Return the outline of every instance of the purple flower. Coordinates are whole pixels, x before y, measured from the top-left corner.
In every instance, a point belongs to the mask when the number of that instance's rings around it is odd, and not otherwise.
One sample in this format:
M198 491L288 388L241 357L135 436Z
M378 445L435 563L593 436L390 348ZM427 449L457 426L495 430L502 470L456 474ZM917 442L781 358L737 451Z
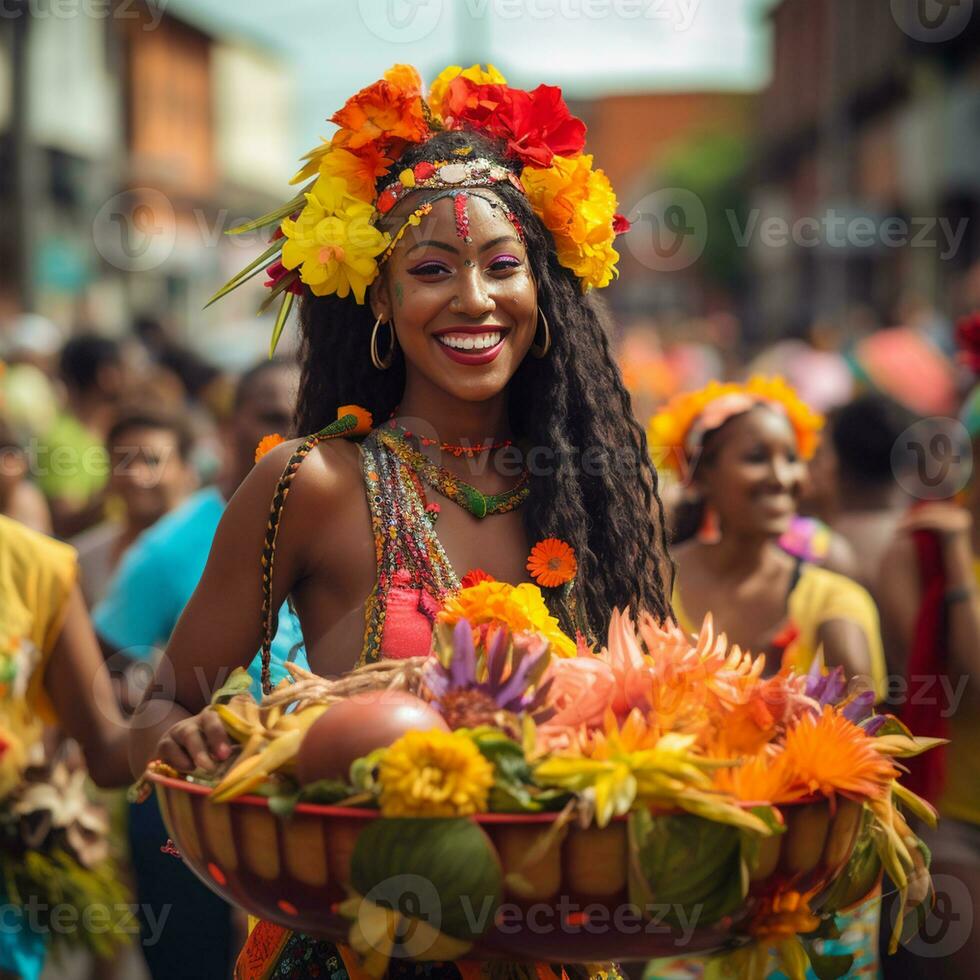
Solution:
M860 724L869 734L874 735L884 722L885 716L872 714L876 696L872 690L864 689L855 694L848 695L847 690L848 686L843 669L839 665L824 675L820 658L815 658L806 676L805 694L816 702L818 707L829 705L840 708L842 715L854 724Z
M544 721L553 711L544 706L552 682L548 681L531 691L541 678L550 657L548 642L535 635L512 635L500 627L488 633L489 644L483 652L483 670L480 653L474 644L472 626L464 618L455 625L447 668L435 658L426 667L422 678L437 702L449 693L467 690L477 691L492 699L499 709L517 714L531 714L537 722Z

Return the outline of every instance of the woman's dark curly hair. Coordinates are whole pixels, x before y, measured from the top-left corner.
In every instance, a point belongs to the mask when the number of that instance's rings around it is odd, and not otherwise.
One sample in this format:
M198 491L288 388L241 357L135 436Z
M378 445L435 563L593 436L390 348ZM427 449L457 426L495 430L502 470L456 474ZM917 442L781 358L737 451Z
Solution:
M526 357L510 383L509 418L517 438L529 447L546 447L555 457L547 473L532 473L529 497L521 512L530 542L557 536L574 547L580 567L576 582L578 603L592 631L604 632L614 608L646 609L660 620L671 616L669 562L663 511L643 429L636 422L595 303L583 295L577 276L559 264L553 240L519 190L503 182L492 190L516 215L525 233L529 260L538 291L538 303L551 328L551 346L545 358ZM301 379L296 421L299 434L317 431L335 418L338 406L354 403L366 407L376 420L386 420L401 400L405 382L405 365L400 349L388 371L375 369L369 353L373 319L369 306L333 296L305 297L301 303ZM424 161L451 159L455 149L470 148L472 158L486 157L518 170L497 144L470 131L436 133L427 143L410 146L398 162L399 169Z

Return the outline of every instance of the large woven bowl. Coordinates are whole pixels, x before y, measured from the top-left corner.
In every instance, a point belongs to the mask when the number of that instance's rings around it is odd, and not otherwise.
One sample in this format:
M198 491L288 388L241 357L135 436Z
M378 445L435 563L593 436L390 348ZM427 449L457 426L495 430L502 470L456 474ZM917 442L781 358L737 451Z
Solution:
M853 850L859 822L854 804L840 803L833 815L823 799L782 808L788 831L764 841L744 907L709 928L684 929L668 925L661 915L642 917L627 897L627 822L619 819L604 829L572 827L534 866L522 865L528 850L555 818L555 814L514 815L488 814L473 817L491 839L505 874L515 870L535 882L534 894L517 894L506 888L498 916L468 957L477 959L540 960L565 963L640 959L696 953L721 948L735 941L733 925L750 913L755 900L781 886L804 890L825 885L843 867ZM187 866L214 892L253 915L314 936L344 943L351 923L337 912L337 904L347 897L352 853L361 830L378 817L377 811L300 803L289 821L273 815L262 797L244 796L227 803L213 804L206 787L151 773L166 825Z

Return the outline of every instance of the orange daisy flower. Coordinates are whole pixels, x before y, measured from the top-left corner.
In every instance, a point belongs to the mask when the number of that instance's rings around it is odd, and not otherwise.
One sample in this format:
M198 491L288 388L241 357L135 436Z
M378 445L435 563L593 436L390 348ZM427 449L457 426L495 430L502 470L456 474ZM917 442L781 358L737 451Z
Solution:
M373 426L373 418L370 412L360 406L351 404L342 406L337 410L337 418L339 419L346 415L351 414L357 418L357 426L352 430L351 434L356 435L367 435L371 430Z
M783 752L793 784L811 793L820 793L831 798L837 792L860 802L883 798L899 771L891 761L876 749L873 737L826 705L821 716L806 715L788 731Z
M283 437L277 433L264 436L257 445L255 452L255 462L258 463L261 458L274 448L285 441Z
M538 584L544 587L554 587L562 585L572 580L577 572L577 562L573 548L562 540L555 538L548 538L537 543L532 549L526 567Z

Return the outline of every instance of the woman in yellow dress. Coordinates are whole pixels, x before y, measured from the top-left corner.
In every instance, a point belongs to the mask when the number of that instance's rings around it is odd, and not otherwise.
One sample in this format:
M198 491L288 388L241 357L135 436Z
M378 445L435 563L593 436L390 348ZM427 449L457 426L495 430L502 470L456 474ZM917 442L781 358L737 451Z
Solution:
M46 725L52 725L81 744L93 779L101 786L122 786L130 780L126 754L128 729L118 711L111 684L78 587L75 551L71 548L0 515L0 827L6 831L0 839L0 900L7 908L0 936L0 976L32 980L40 974L46 949L45 934L26 914L9 907L18 905L5 879L25 862L20 841L11 839L26 800L25 771L44 765L43 737ZM20 917L13 929L10 912Z
M744 384L712 384L703 389L678 396L652 419L648 436L655 459L668 461L685 486L685 500L675 515L673 556L676 562L672 609L680 626L691 633L710 611L717 629L742 648L766 655L769 674L787 665L800 672L808 672L821 652L825 667L841 666L851 682L873 687L879 700L885 696L886 674L877 609L869 593L850 579L787 553L779 544L797 512L798 500L822 422L781 379L754 378ZM857 953L851 976L876 967L878 902L875 898L845 923L861 940L835 952ZM650 977L699 976L703 965L696 961L651 966Z

